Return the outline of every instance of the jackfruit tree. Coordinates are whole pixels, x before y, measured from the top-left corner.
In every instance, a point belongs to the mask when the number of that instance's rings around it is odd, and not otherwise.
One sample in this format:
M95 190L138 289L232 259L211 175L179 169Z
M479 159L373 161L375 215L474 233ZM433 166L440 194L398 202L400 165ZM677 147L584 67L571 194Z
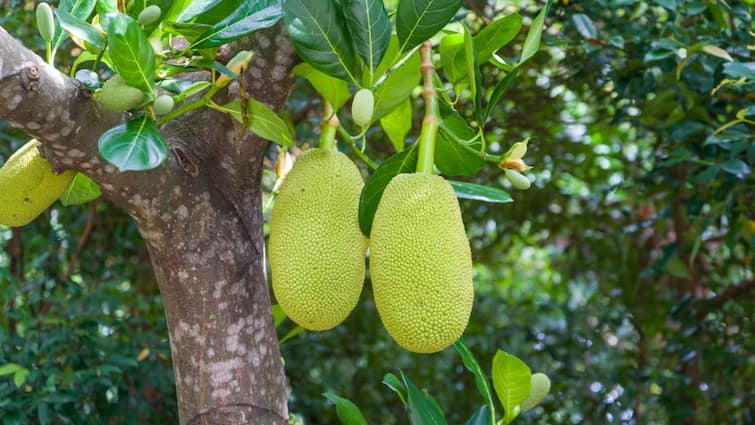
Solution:
M477 381L484 404L475 415L476 424L498 422L488 379L460 338L475 310L472 256L457 198L474 199L503 208L513 200L506 190L474 179L486 166L504 170L512 188L527 189L531 184L524 159L529 140L488 140L492 112L539 48L548 1L523 32L523 17L513 8L462 6L461 0L263 0L254 2L182 0L119 1L63 0L55 5L39 4L36 23L44 43L44 60L0 27L0 115L35 139L7 161L0 173L0 224L16 227L34 219L64 192L63 203L85 202L100 194L134 218L149 250L166 311L181 424L288 423L287 390L275 325L286 316L306 330L325 331L344 321L360 300L367 274L384 328L400 346L417 353L434 353L454 346ZM492 367L493 386L503 406L502 424L541 401L550 384L514 356L499 351ZM283 105L300 76L320 95L320 134L318 147L294 130ZM442 411L404 375L400 383L394 375L393 390L408 392L408 409L435 423L444 423ZM264 164L274 164L275 187L262 195ZM266 251L263 201L273 208ZM510 58L498 53L522 32L524 43L509 48ZM482 70L496 76L494 85L483 84ZM415 104L425 115L414 129ZM331 395L340 410L349 400ZM271 273L269 285L264 260L267 251ZM366 146L379 133L379 149Z

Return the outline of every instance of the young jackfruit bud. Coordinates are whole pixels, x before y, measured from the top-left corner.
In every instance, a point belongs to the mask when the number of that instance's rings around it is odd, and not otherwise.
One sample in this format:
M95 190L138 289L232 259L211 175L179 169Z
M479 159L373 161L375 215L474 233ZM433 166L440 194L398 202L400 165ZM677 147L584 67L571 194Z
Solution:
M38 30L44 41L49 43L53 38L55 30L55 23L52 10L48 3L39 3L36 9L36 21Z
M162 115L166 114L172 110L174 106L174 101L172 96L166 95L159 95L153 104L153 109L156 115Z
M521 190L526 190L530 188L531 184L530 180L525 176L519 172L513 169L505 169L505 176L514 187Z
M352 117L355 123L361 127L364 127L370 124L374 111L374 97L372 91L368 89L360 89L355 95L352 104Z
M143 9L138 16L137 21L140 25L148 26L156 22L160 17L162 12L160 7L156 5L150 5Z

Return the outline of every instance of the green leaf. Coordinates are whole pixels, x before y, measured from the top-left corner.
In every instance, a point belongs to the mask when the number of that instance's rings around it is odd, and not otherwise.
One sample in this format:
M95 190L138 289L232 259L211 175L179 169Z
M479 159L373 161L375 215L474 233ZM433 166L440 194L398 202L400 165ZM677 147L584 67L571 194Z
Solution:
M550 390L551 386L551 382L547 375L540 373L536 373L531 375L531 389L527 398L520 404L521 412L523 413L531 409L541 402L546 397Z
M17 388L20 388L26 381L26 379L29 373L28 369L22 368L24 369L17 370L14 374L13 379L15 384Z
M728 62L723 65L723 73L733 78L737 78L744 77L750 80L755 80L755 62Z
M750 173L750 167L744 162L740 160L729 160L721 164L721 169L740 178L742 178Z
M520 412L520 403L526 399L530 392L531 388L531 372L528 366L518 358L499 349L493 359L492 369L493 383L494 388L499 399L505 410L504 423L511 422Z
M655 2L659 4L665 8L673 12L677 11L677 4L676 0L655 0Z
M515 69L510 72L500 81L496 85L488 100L484 116L489 117L492 113L495 108L502 97L504 96L511 86L518 73L518 69Z
M218 5L222 0L191 0L188 6L179 13L175 18L175 22L180 23L185 23Z
M283 15L285 24L294 47L300 57L315 68L330 76L346 80L357 84L354 71L356 62L351 42L345 27L340 7L332 0L283 0Z
M443 425L447 424L445 417L435 401L430 395L419 390L413 382L402 372L401 375L407 389L408 401L407 405L409 412L409 417L411 425Z
M396 109L380 119L380 124L397 152L403 151L405 144L405 140L407 135L411 129L413 124L412 118L413 110L411 101L408 99Z
M404 0L399 2L396 17L396 27L400 45L400 52L406 52L420 44L434 35L449 23L461 6L462 0Z
M493 406L492 395L487 377L469 349L460 337L454 344L454 347L460 356L466 368L474 375L475 383L479 393L481 394L487 405L482 407ZM489 417L491 413L489 407L487 410ZM479 414L482 409L480 409L476 415Z
M446 35L441 38L439 48L441 63L441 67L445 76L451 83L455 84L461 81L467 74L466 64L463 52L465 46L464 41L465 39L464 34L455 33Z
M498 188L465 182L452 181L448 181L454 189L456 193L457 198L474 200L487 202L490 203L506 203L513 202L513 200L508 192Z
M572 20L577 30L583 38L589 40L593 40L597 38L597 30L592 21L587 15L581 13L577 13L572 16Z
M74 37L94 47L95 51L98 52L102 50L105 46L105 38L96 28L85 21L74 16L63 10L58 9L55 12L62 28Z
M521 58L519 62L520 65L526 61L531 57L539 50L543 27L544 25L544 20L550 5L550 0L548 0L543 8L533 21L524 43Z
M467 69L467 78L469 81L469 86L473 103L475 114L478 120L478 125L483 125L484 121L481 100L482 89L481 84L482 79L479 65L477 61L477 55L471 33L465 22L464 27L464 47Z
M124 14L106 14L108 50L113 64L117 73L121 75L128 84L150 93L154 91L154 83L155 61L154 52L144 32L134 19Z
M490 60L493 54L513 40L520 31L522 23L522 18L519 14L515 13L506 16L495 21L482 29L474 38L474 45L477 52L477 59L481 64Z
M351 96L349 89L349 85L346 81L332 77L316 69L311 65L307 63L302 63L293 68L294 75L300 76L306 79L325 100L333 107L334 111L338 111Z
M388 47L391 36L391 25L382 0L343 0L342 4L346 26L351 36L356 53L360 56L367 69L374 73L381 61Z
M713 56L730 61L734 61L734 60L727 51L721 48L714 45L706 45L702 47L702 51L709 55Z
M91 14L97 4L97 0L61 0L56 9L54 10L57 12L62 11L81 20L86 21ZM53 50L57 50L68 37L68 33L62 30L59 26L52 41Z
M365 185L360 196L359 213L359 223L363 234L369 237L374 216L379 202L386 187L394 176L403 173L411 173L415 171L418 158L417 144L416 143L409 149L395 154L382 163L368 180Z
M305 329L300 326L296 326L296 327L287 333L284 337L279 340L279 344L282 344L300 334L306 331L305 330Z
M337 415L342 425L367 425L367 422L359 408L353 402L334 393L330 392L327 392L322 395L335 404Z
M109 162L114 165L121 171L133 170L137 171L148 170L159 166L167 156L167 147L157 128L151 120L145 116L122 123L110 129L101 135L98 143L100 154Z
M21 366L17 364L13 363L8 363L1 366L0 367L0 376L14 374L18 371L21 370L26 369Z
M466 425L490 425L493 421L490 409L487 405L482 405L466 423Z
M246 122L247 128L260 137L285 147L289 147L293 146L293 135L289 127L284 120L268 107L259 101L249 98L247 105L247 118ZM217 109L230 114L238 121L243 123L241 115L240 101L237 100L228 104L218 107Z
M398 395L404 406L408 403L406 401L405 388L403 384L395 375L391 373L387 373L384 377L382 383L388 387Z
M283 311L279 304L276 304L272 305L272 311L274 319L274 326L277 328L287 317L287 315Z
M421 59L418 52L410 57L404 64L390 74L378 87L374 92L375 104L375 111L373 115L373 121L381 118L391 112L398 107L408 99L421 80Z
M260 0L252 1L242 2L240 7L224 19L214 25L205 33L201 35L192 43L191 47L198 49L219 46L240 38L260 29L268 28L276 24L280 20L282 12L279 0Z
M62 205L67 206L84 204L98 198L101 194L100 188L97 183L82 173L76 173L72 181L64 192L60 199Z
M477 153L481 147L481 143L476 136L476 132L468 126L466 120L455 110L448 105L440 103L440 131L436 140L436 149L435 164L443 174L451 176L473 176L484 166L484 162Z

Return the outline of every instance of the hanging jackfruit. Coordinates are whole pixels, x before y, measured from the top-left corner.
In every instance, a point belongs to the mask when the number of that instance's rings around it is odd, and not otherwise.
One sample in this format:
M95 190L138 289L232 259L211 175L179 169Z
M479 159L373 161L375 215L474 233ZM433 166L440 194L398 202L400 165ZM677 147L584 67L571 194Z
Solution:
M460 337L467 325L473 302L472 267L471 253L454 190L442 177L428 174L399 174L391 180L384 192L377 208L370 237L370 262L371 278L377 310L387 331L398 344L410 351L421 353L431 353L443 350Z
M363 286L367 240L362 234L358 222L358 205L363 181L358 169L349 158L340 152L317 149L310 149L299 156L281 186L272 214L269 243L273 290L278 303L288 317L305 329L322 331L333 328L342 322L355 307Z
M72 171L67 171L57 175L53 172L50 164L46 159L42 158L37 148L39 143L36 139L32 139L12 155L0 169L0 224L11 227L22 226L31 222L59 198L71 182L76 173Z

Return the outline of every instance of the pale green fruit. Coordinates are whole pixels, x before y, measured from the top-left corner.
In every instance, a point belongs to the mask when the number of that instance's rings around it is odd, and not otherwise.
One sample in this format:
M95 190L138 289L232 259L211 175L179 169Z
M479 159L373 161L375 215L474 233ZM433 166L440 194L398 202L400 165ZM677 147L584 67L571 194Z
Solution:
M54 36L55 28L55 22L52 10L48 3L44 2L38 4L35 12L38 31L45 42L50 42Z
M160 7L156 5L150 5L143 9L138 16L137 21L140 25L147 26L152 24L157 21L160 17L162 12Z
M0 169L0 224L11 227L24 226L36 218L59 198L71 182L75 174L72 170L57 174L53 173L50 163L46 159L42 158L37 148L39 143L36 139L32 139L12 155Z
M370 239L370 271L376 306L385 328L398 344L410 351L421 353L431 353L443 350L459 338L467 325L473 303L472 266L471 252L454 190L442 177L428 174L398 174L386 187L375 214Z
M364 127L370 124L374 111L374 97L372 92L368 89L359 89L354 96L352 103L352 117L355 123L361 127Z
M505 176L511 183L514 187L521 190L525 190L530 188L531 184L530 180L525 176L519 172L515 170L511 169L505 169Z
M123 78L119 75L115 75L107 81L106 81L102 88L96 91L94 95L95 99L101 103L106 109L116 112L124 112L137 107L144 102L145 94L140 89L129 86Z
M173 98L169 95L161 95L154 101L153 106L154 112L158 115L166 114L172 110L174 106L174 102Z
M272 214L269 243L269 251L273 291L280 306L289 318L306 329L322 331L335 327L345 319L357 304L364 281L367 240L361 233L358 222L358 205L363 182L360 172L350 159L337 151L310 149L299 156L281 186Z

